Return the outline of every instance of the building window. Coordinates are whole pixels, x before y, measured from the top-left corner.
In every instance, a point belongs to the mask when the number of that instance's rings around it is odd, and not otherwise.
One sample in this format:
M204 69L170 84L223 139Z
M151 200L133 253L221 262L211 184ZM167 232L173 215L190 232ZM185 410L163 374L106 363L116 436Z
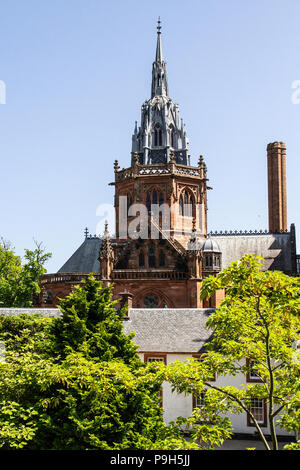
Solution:
M154 134L154 146L157 147L162 146L162 132L161 128L159 124L157 124L155 125Z
M252 398L251 401L250 410L256 420L260 425L265 427L266 425L266 404L264 399L256 398ZM250 426L254 426L254 423L252 419L248 416L247 417L247 425Z
M179 202L179 215L182 216L183 216L184 212L183 208L184 204L183 203L183 199L182 195L180 195Z
M153 243L150 243L149 247L148 258L148 264L149 268L155 268L155 247Z
M175 138L174 129L172 125L169 127L170 137L170 145L174 150L175 146Z
M140 252L139 255L139 267L145 267L145 257L143 252Z
M157 191L154 189L152 193L152 204L157 204Z
M162 205L164 202L164 198L163 194L158 191L155 188L152 192L148 192L146 199L146 206L148 213L149 214L152 208L151 206L155 204L157 204Z
M200 408L204 406L205 406L205 398L206 390L203 390L198 397L194 396L193 397L193 409L196 408Z
M184 215L187 216L188 214L188 195L186 191L184 194Z
M145 362L164 362L162 363L166 364L166 355L163 354L159 355L148 353L144 355L144 358Z
M159 265L160 267L164 267L165 265L165 253L162 251L160 251L159 256Z
M167 362L167 358L166 354L161 354L153 353L155 354L149 353L145 353L144 356L144 362L149 363L159 362L163 362L166 366ZM158 394L160 398L160 405L162 408L163 404L163 392L162 387L161 389L158 393Z
M195 208L194 199L192 195L190 195L186 190L184 193L180 195L179 202L179 215L187 217L191 217L195 216Z
M148 213L151 211L151 197L149 192L147 195L146 201L146 205Z
M206 255L205 260L205 264L206 268L212 268L213 264L213 262L212 255Z
M154 308L158 307L159 301L158 297L154 294L149 294L145 296L144 301L144 306L148 308Z

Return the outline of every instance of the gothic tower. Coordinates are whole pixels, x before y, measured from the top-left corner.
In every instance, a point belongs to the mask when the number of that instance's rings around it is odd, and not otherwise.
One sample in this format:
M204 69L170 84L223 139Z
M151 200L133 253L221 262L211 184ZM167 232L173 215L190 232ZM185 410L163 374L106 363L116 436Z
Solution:
M179 117L179 107L169 96L166 62L163 57L160 20L157 27L157 40L155 58L152 67L151 98L142 104L140 127L136 122L132 142L131 156L128 168L120 168L117 159L114 164L114 183L115 191L114 202L116 217L115 238L111 238L106 223L104 237L91 236L86 229L84 242L55 275L44 276L42 282L42 295L49 293L49 305L68 294L72 288L92 272L106 285L114 284L114 297L121 307L124 302L138 308L187 308L214 307L220 300L220 294L208 302L200 300L202 280L206 275L219 273L221 269L221 251L218 243L207 236L207 177L206 163L201 155L195 167L191 165L186 127Z
M121 170L117 160L114 165L115 181L111 184L115 186L116 238L112 245L114 252L111 280L115 285L116 298L127 289L133 294L133 306L147 307L151 306L186 307L201 307L200 294L201 282L206 269L210 273L219 271L221 254L215 244L205 245L212 248L204 255L214 262L209 265L203 264L204 252L201 248L205 243L207 231L207 184L206 165L201 155L196 166L191 166L187 135L185 126L179 118L179 109L169 96L166 65L162 51L160 20L157 27L157 41L155 59L152 66L151 98L142 105L140 127L136 122L132 142L131 166Z
M171 151L174 152L176 162L180 164L190 164L189 145L185 126L182 119L179 119L179 111L178 104L174 103L168 94L168 85L166 65L163 56L161 38L161 28L159 19L157 29L157 43L155 59L153 63L152 72L151 99L146 101L142 106L141 113L141 124L138 129L136 121L133 137L132 135L132 164L134 163L133 156L137 152L140 164L167 164L170 160Z
M207 188L206 165L201 155L196 167L190 166L190 159L186 129L182 120L179 125L179 108L168 95L168 86L166 64L163 58L161 38L161 28L159 19L157 30L157 42L155 59L152 68L151 99L142 104L141 115L141 124L138 130L136 122L132 142L132 153L131 164L129 168L120 170L117 160L114 165L115 175L115 187L116 231L117 239L124 239L124 228L120 228L121 215L121 204L125 205L125 197L128 210L132 204L144 204L150 213L151 204L158 205L167 204L171 211L169 227L165 227L165 236L186 243L191 235L193 226L193 218L196 222L196 232L198 236L205 237L207 230ZM128 223L134 214L129 214ZM123 203L119 197L123 195Z
M114 284L114 297L121 306L126 303L138 308L159 308L166 307L178 309L216 307L222 299L225 292L217 292L212 299L200 300L202 280L209 275L216 275L233 261L240 259L246 253L260 253L265 257L264 269L279 269L288 274L297 275L296 237L294 224L287 232L286 201L286 172L285 168L286 148L283 142L275 142L268 145L269 234L262 231L214 233L213 238L207 234L207 189L207 173L205 161L201 155L195 167L191 165L186 128L179 116L179 109L169 96L166 63L163 58L160 20L157 29L157 40L155 58L152 68L151 98L142 105L140 127L135 124L130 162L128 168L120 168L117 160L114 164L114 183L115 191L114 202L116 217L115 237L111 238L106 223L104 236L91 235L86 228L84 241L56 274L45 274L41 280L41 293L38 301L41 306L54 306L91 273L105 285Z

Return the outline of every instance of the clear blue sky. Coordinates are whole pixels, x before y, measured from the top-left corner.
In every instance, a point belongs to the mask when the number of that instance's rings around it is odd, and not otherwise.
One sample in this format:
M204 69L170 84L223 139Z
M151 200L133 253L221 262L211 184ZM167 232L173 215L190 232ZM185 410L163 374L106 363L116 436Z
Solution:
M140 106L150 95L151 68L155 50L157 16L161 15L163 48L168 70L170 97L180 104L180 112L187 125L193 165L203 153L207 164L210 183L208 221L212 230L264 229L268 226L267 205L266 145L271 141L284 141L287 145L288 221L296 224L300 249L300 226L299 203L300 106L291 103L291 83L300 78L300 0L191 0L183 1L99 0L12 0L1 3L0 54L0 79L6 83L7 91L6 105L0 105L0 145L1 167L0 202L0 235L11 241L21 256L25 247L33 248L33 237L42 242L54 256L47 266L49 272L55 272L83 241L83 230L87 225L93 234L100 219L95 213L99 204L113 202L113 188L107 184L113 180L113 160L118 159L122 167L129 167L133 122L140 119Z

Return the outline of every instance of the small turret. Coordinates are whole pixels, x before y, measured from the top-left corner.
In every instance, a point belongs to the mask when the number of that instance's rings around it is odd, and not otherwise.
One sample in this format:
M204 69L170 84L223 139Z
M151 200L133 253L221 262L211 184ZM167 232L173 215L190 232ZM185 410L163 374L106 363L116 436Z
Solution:
M110 235L108 229L108 224L106 220L105 224L105 228L102 243L99 254L100 268L100 272L102 280L107 281L111 280L111 272L113 268L114 255L111 243Z

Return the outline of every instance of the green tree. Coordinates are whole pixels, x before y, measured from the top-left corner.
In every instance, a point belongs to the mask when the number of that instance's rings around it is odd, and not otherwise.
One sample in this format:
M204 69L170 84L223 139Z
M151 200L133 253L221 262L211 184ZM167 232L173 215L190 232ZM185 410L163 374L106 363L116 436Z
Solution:
M76 288L62 303L62 318L52 319L35 316L2 317L0 324L0 340L6 341L6 360L0 364L0 447L8 449L14 448L37 449L146 449L169 448L196 448L195 444L186 442L179 428L166 426L163 421L159 393L164 377L162 364L144 364L139 358L131 338L124 334L122 324L124 312L117 312L114 308L111 286L102 288L101 284L90 277L84 284Z
M122 322L126 312L124 310L118 311L114 306L118 303L112 300L113 292L113 286L104 287L91 276L85 282L83 286L76 286L71 294L60 302L61 318L54 319L51 329L52 336L51 336L54 353L58 354L62 357L66 357L70 352L82 352L87 359L95 358L99 358L103 361L111 361L117 359L121 359L125 364L142 365L137 353L137 347L132 340L134 333L128 336L124 333Z
M51 256L51 253L46 253L41 243L36 243L36 248L33 250L25 249L24 263L23 265L20 257L16 256L10 244L2 239L0 242L0 305L3 307L28 307L32 305L36 296L40 293L39 279L46 271L44 265Z
M299 355L295 347L299 344L300 318L300 278L293 278L276 271L261 271L261 257L246 254L239 262L235 262L216 277L210 276L203 281L202 298L206 298L214 294L215 290L226 289L226 295L219 308L211 314L206 326L215 332L200 362L192 359L185 363L177 363L169 365L166 377L170 380L177 391L192 393L199 398L207 389L208 404L220 402L220 410L216 405L214 411L216 418L219 412L246 413L256 429L266 449L278 449L276 430L276 423L290 431L299 431L299 402L300 378ZM258 383L241 384L241 388L230 386L220 386L209 380L213 372L220 376L241 376L244 383L246 374L256 374ZM267 422L272 441L271 447L265 438L264 431L251 409L251 402L256 398L263 399L267 407ZM200 408L197 415L200 420L203 412ZM293 444L292 448L300 448L299 444Z

